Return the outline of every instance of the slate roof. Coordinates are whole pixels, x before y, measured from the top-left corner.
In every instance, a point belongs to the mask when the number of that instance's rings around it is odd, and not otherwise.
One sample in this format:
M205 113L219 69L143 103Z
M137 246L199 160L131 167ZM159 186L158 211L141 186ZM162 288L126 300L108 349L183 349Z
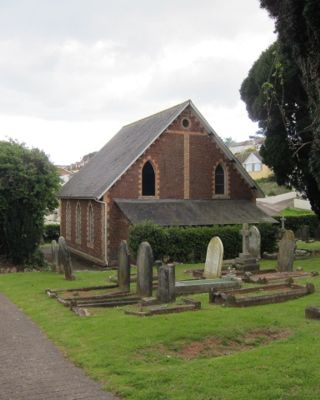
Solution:
M203 124L224 152L228 158L233 160L241 174L251 187L257 189L258 193L258 197L264 197L263 193L244 169L241 164L224 144L190 100L125 126L75 175L62 187L59 197L61 198L100 199L103 195L168 127L186 108L190 105Z
M250 223L260 223L264 222L277 223L277 221L268 216L253 203L246 200L230 200L226 199L208 200L142 200L114 199L116 203L132 224L139 223L147 220L163 226L200 226L220 224L219 225Z

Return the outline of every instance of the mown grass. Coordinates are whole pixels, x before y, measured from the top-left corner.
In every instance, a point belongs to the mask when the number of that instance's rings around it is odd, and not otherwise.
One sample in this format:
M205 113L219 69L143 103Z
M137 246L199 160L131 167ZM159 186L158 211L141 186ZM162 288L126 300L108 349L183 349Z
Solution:
M302 249L312 251L319 251L320 253L320 241L306 242L299 240L297 242L297 247L298 249Z
M83 368L90 376L104 384L106 388L126 399L143 400L184 400L188 399L207 400L253 400L320 399L320 374L319 363L320 341L320 322L304 319L304 310L307 305L320 305L320 278L309 278L316 286L317 290L315 294L284 303L239 309L208 305L208 295L195 296L203 302L202 311L142 318L124 315L122 308L97 310L94 316L80 319L54 300L47 297L44 293L45 288L76 287L101 284L105 282L107 274L100 272L76 272L77 281L67 283L61 275L46 272L0 275L0 291L4 293L38 324L41 328L67 355L74 363ZM173 349L182 344L214 337L219 339L238 340L249 331L262 329L291 331L291 335L287 338L254 348L250 350L220 357L199 357L189 361L167 354L163 349ZM296 266L303 266L304 270L320 270L320 258L296 261ZM182 265L177 268L177 277L185 277L184 270L192 267L199 268L199 265L191 266ZM275 265L275 261L267 261L262 264L268 268Z
M301 209L295 208L287 208L283 210L282 210L280 214L283 216L287 217L294 216L300 216L311 215L315 215L314 211Z

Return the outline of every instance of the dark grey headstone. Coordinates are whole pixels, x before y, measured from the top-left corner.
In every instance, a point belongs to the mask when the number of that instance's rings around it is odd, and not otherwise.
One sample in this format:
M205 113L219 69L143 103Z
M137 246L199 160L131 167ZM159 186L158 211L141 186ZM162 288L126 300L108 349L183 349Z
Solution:
M59 272L59 266L58 249L59 249L56 240L52 240L51 245L51 249L52 261L53 271L58 272Z
M167 265L163 265L158 268L158 289L157 296L158 300L162 303L167 303L175 301L175 267L172 263Z
M66 244L65 238L61 236L58 241L59 245L59 262L60 264L63 268L66 280L74 280L75 278L72 273L72 265L70 252Z
M295 233L295 237L298 239L302 239L302 228L298 228Z
M137 294L142 297L148 297L152 296L153 269L153 254L151 246L148 242L142 242L139 247L138 251L137 260Z
M289 230L286 230L283 235L281 240L279 243L278 260L278 264L277 268L279 272L286 272L293 271L293 265L295 253L296 244L295 241L295 237L293 231Z
M305 242L309 242L310 238L310 229L308 225L303 225L301 229L301 240Z
M118 280L119 290L122 291L130 291L130 254L128 248L127 242L124 240L122 240L119 247L118 256Z
M315 230L314 239L318 241L319 239L320 241L320 223L316 228Z

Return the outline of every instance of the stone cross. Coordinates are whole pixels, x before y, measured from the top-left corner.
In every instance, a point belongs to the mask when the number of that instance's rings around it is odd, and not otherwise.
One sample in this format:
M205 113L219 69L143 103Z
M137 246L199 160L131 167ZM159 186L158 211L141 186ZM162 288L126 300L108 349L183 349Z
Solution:
M75 278L73 274L72 273L72 265L70 252L66 244L65 238L61 236L58 241L59 247L59 261L60 265L62 265L64 272L66 281L67 280L74 280Z
M281 230L285 230L285 223L286 219L283 215L280 219L281 223Z
M119 247L118 256L118 281L119 289L120 291L129 292L130 290L130 255L127 243L125 240L122 240Z
M259 229L255 226L251 226L249 230L248 245L248 251L251 256L257 259L261 259L261 235Z
M250 235L249 227L248 223L244 223L242 227L242 230L240 231L242 235L242 255L247 256L249 255L248 247L248 243L249 233Z
M148 242L142 242L139 247L137 257L137 294L141 297L148 297L152 296L153 282L153 254L151 246Z
M279 272L288 272L293 271L293 265L296 245L295 241L295 237L293 231L289 230L285 230L285 231L279 243L278 259L277 260L278 265L277 268Z
M158 269L158 284L157 299L162 303L167 303L175 301L175 267L172 263L167 265L161 265Z
M223 261L224 249L223 243L219 237L213 237L208 244L205 264L204 273L204 277L209 279L214 278L220 278L221 276L222 265Z

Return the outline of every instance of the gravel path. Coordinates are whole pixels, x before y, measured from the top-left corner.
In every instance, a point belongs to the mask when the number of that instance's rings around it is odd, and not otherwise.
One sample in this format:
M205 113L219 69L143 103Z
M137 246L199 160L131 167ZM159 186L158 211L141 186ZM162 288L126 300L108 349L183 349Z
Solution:
M81 369L76 367L64 357L60 351L53 345L32 321L4 296L0 294L0 400L120 400L111 394L101 390L101 386L87 377Z

